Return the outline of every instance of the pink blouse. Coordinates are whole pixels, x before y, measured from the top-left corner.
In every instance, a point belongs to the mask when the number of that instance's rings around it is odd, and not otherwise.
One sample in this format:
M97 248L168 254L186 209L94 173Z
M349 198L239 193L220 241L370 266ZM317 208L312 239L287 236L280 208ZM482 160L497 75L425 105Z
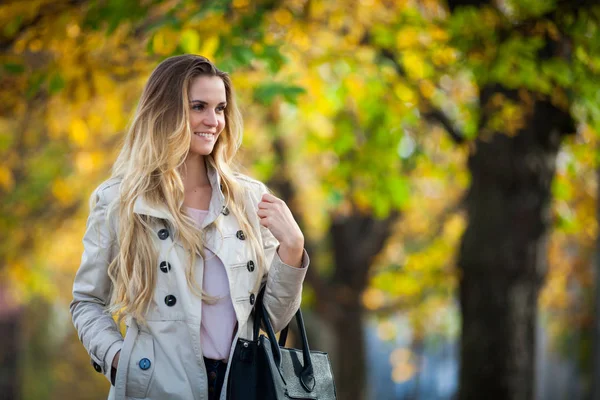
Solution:
M229 282L225 267L220 259L211 251L205 248L206 259L204 260L203 287L204 292L219 299L214 304L202 303L202 314L200 336L203 355L208 358L216 360L228 360L237 319L230 294ZM187 207L188 214L193 218L197 226L201 225L209 210L203 210Z

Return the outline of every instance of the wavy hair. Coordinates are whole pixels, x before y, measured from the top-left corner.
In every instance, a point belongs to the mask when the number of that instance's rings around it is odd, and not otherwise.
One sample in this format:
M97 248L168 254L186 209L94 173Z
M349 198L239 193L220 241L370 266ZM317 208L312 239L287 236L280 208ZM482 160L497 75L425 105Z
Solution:
M207 302L215 301L198 287L193 268L198 253L204 258L204 234L184 211L184 188L181 171L189 151L193 133L189 123L189 89L193 79L200 76L216 76L222 79L225 86L227 105L225 109L225 128L218 137L211 154L205 157L205 161L215 168L220 177L226 204L248 237L257 257L260 278L265 273L264 254L258 240L258 233L251 226L246 213L246 189L235 177L237 170L234 163L234 157L241 144L243 125L241 114L236 104L232 83L228 74L220 70L205 57L193 55L182 55L168 58L161 62L151 74L143 90L139 103L119 154L112 169L112 176L121 179L119 198L110 206L109 213L118 212L118 251L107 270L113 286L108 310L120 320L127 316L134 317L139 323L145 323L145 317L152 302L157 277L158 263L158 252L153 243L152 217L134 213L134 204L141 195L149 205L165 207L172 216L173 233L190 255L185 277L192 292Z

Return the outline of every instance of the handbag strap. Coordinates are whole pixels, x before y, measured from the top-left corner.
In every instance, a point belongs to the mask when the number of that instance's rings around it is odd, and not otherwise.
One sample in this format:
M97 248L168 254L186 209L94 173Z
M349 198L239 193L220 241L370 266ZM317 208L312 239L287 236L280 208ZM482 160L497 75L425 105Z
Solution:
M266 285L263 285L260 290L255 302L254 306L253 327L253 341L259 340L258 339L262 317L262 307L264 294ZM280 332L279 341L279 347L285 347L287 339L289 328L289 324Z
M257 297L254 305L253 328L253 341L257 341L259 337L260 328L261 324L263 308L263 300L266 284L261 287L261 288Z
M287 339L289 324L280 332L279 341L279 346L281 347L285 347L285 346Z
M308 341L301 311L299 308L295 315L302 342L302 349L304 365L300 375L301 382L305 389L311 392L315 386L315 381L313 368ZM262 317L273 352L275 364L282 377L281 362L282 357L280 348L276 338L275 333L270 320L270 317L263 303L261 303L262 313ZM285 333L284 342L287 336L287 326L285 329L284 327Z

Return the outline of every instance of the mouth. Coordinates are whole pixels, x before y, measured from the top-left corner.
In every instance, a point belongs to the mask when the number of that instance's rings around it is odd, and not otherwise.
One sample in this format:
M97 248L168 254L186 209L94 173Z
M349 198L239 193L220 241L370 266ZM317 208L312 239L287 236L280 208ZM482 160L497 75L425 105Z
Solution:
M214 140L216 135L215 133L205 132L194 132L194 135L199 137L203 139L208 141L212 141Z

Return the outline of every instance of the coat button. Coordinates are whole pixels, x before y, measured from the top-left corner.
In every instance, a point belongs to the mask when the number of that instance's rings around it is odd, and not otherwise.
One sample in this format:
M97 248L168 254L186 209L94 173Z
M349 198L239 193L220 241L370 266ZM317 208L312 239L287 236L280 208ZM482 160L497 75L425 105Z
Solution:
M255 265L253 261L251 259L247 264L247 268L249 272L253 272L255 268Z
M160 269L162 272L167 273L171 270L171 266L170 263L166 262L167 261L162 261L160 265Z
M151 365L151 361L147 358L142 358L139 362L139 367L143 370L147 370L149 369Z
M92 364L94 369L95 369L96 372L101 373L102 373L102 369L100 365L94 361L92 359Z
M237 230L236 237L241 240L245 240L245 235L243 231L241 230L239 230L238 232Z
M169 233L168 230L163 228L164 229L159 230L158 233L158 237L162 240L164 240L168 238L169 237Z
M165 298L165 304L170 307L174 306L176 303L176 297L172 295L167 295Z
M230 211L229 211L228 207L224 206L223 205L222 214L226 216L229 215Z
M250 296L250 304L253 305L254 305L255 301L255 295L252 293Z

